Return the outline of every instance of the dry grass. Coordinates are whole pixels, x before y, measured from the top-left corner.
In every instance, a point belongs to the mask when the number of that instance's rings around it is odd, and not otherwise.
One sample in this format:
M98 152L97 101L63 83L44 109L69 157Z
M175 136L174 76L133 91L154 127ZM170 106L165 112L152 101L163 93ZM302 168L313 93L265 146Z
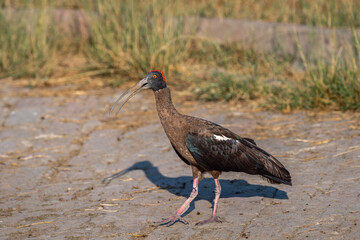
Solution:
M123 0L119 1L111 0L88 1L62 0L57 1L39 0L30 1L20 0L0 0L0 5L4 8L26 8L38 12L33 17L23 16L16 22L0 12L0 77L47 79L51 78L62 79L74 78L91 79L95 76L104 76L115 80L107 82L117 86L131 79L138 79L151 69L162 69L177 87L193 88L199 99L232 101L257 100L267 108L287 111L293 109L327 109L356 110L360 109L360 86L359 61L360 45L358 37L353 30L353 52L349 54L349 62L338 61L336 55L330 61L323 59L308 60L302 53L302 70L294 70L295 60L293 56L280 56L274 53L264 54L237 44L219 44L206 39L198 38L185 33L182 21L182 16L194 16L259 20L305 24L330 28L345 27L353 28L360 26L360 20L356 10L360 8L360 2L353 0L331 1L321 0L317 1L303 0L225 1L215 0L187 1L154 0L150 2ZM46 10L52 7L83 9L97 13L89 16L91 38L70 38L54 27L54 17ZM81 68L68 63L63 70L64 76L59 73L59 66L73 55L81 55L87 57ZM169 17L176 16L177 20L169 22ZM70 72L70 78L65 75Z
M264 0L260 1L256 0L200 0L196 1L188 0L175 0L171 1L167 0L157 1L145 1L133 0L133 4L140 8L145 5L149 5L166 6L166 14L173 16L194 16L241 19L304 24L316 26L332 27L349 26L360 27L360 18L358 14L358 10L360 6L359 0L319 0L315 1L309 0ZM30 1L24 0L2 0L0 4L4 7L42 7L45 5L58 8L77 8L98 11L109 1L103 0L59 0L55 1L43 0L34 0ZM115 1L120 5L124 5L125 0Z

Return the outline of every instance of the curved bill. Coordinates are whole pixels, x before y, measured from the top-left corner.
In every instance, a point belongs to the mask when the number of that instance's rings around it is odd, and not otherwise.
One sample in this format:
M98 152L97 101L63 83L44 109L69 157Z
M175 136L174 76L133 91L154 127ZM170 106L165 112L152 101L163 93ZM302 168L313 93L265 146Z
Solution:
M116 105L126 96L127 96L124 101L120 106L116 112L115 117L116 118L121 109L125 104L128 101L139 92L144 89L145 89L149 88L148 83L146 78L144 78L136 84L125 91L115 102L112 106L109 112L109 116L112 113Z

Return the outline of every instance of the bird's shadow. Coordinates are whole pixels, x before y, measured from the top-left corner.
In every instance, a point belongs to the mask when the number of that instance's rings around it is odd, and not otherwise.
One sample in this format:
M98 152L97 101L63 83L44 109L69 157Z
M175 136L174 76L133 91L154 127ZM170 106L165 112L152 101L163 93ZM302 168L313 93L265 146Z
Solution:
M129 172L136 170L142 170L151 182L158 187L178 196L189 197L192 190L192 183L193 179L191 176L169 177L162 175L159 171L157 167L153 166L150 161L142 161L136 163L132 166L111 176L104 179L103 183L107 185L113 180ZM261 185L250 184L246 181L237 179L231 180L226 180L220 179L221 189L221 194L220 198L234 198L232 197L246 198L258 196L261 197L277 199L288 199L287 193L284 191L274 187ZM206 200L212 203L214 196L213 192L215 185L212 178L204 178L199 185L199 193L184 215L189 214L194 208L194 202L200 200Z

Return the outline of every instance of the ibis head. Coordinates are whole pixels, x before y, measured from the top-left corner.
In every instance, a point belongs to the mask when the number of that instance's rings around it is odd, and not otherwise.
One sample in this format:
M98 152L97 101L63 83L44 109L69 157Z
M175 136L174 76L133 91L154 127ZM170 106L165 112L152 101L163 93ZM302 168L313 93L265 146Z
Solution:
M110 110L109 114L111 114L117 104L126 96L127 96L117 111L115 117L116 117L119 112L124 105L128 101L139 92L142 90L147 89L152 89L154 92L167 87L166 80L164 75L162 71L158 70L154 70L150 72L149 72L145 77L136 84L130 88L125 91L116 101L112 106Z

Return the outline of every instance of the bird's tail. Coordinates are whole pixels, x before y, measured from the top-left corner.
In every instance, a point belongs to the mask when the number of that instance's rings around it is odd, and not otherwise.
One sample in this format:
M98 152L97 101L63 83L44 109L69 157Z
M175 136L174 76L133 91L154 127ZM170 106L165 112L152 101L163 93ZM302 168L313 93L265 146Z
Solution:
M292 185L291 177L289 171L273 156L257 146L255 142L251 139L246 139L245 138L246 142L242 141L243 144L249 147L248 151L245 153L250 161L258 168L255 174L259 174L265 178L268 182L276 184L281 184ZM250 142L249 144L249 140L251 140Z
M268 161L265 161L263 172L260 174L264 177L271 183L280 184L292 185L291 177L289 171L274 157L270 155L269 157L268 155Z

